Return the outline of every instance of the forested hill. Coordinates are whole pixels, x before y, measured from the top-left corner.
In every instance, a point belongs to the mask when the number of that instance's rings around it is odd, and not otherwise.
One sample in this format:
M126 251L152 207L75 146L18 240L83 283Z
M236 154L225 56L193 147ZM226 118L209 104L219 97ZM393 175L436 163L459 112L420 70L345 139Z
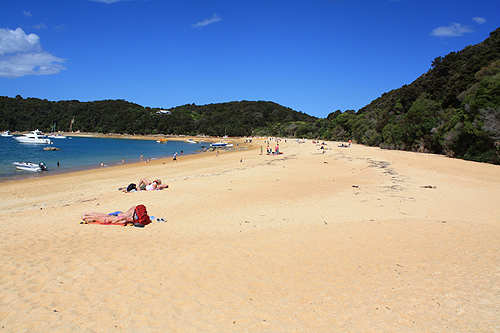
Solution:
M101 133L156 134L192 135L203 134L213 136L222 136L226 134L233 136L246 136L254 134L286 134L280 131L284 123L290 131L285 135L310 135L310 126L304 126L318 119L271 102L258 101L254 102L246 101L204 105L200 106L191 104L168 109L169 113L157 113L161 109L145 107L122 100L109 100L88 102L70 101L62 101L54 102L33 98L24 98L17 96L16 98L0 97L0 130L21 131L29 131L37 128L48 133L55 122L57 130L91 132Z
M443 57L435 58L429 71L410 84L384 94L354 114L329 114L330 128L346 132L358 142L387 148L440 153L461 158L499 164L500 160L500 28L491 33L489 38L479 44L470 46L458 52L453 52Z
M110 100L90 102L68 101L53 102L34 98L10 97L0 97L0 130L27 131L38 128L43 131L50 131L52 125L57 122L57 130L109 133L148 134L173 134L221 136L225 134L232 136L267 135L346 141L351 139L355 142L384 148L436 153L471 160L500 164L500 28L491 33L489 38L480 43L435 59L431 64L431 69L412 83L386 93L358 111L351 110L331 112L326 119L319 119L272 102L256 101L245 101L205 105L201 106L190 104L169 109L167 113L158 114L159 108L150 108L120 100Z

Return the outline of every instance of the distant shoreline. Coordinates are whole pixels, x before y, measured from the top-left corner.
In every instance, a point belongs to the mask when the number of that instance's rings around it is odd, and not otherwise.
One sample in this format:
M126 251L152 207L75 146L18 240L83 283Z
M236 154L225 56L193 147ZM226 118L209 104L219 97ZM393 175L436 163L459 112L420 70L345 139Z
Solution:
M198 135L194 136L188 135L182 135L160 134L149 134L145 135L141 134L130 134L108 133L84 132L69 132L59 131L55 133L66 136L83 137L115 138L133 139L156 140L160 138L164 138L177 141L181 141L191 139L195 139L218 140L223 139L222 137L212 136L204 136ZM31 132L29 131L15 131L10 134L17 135L22 135ZM237 137L229 137L228 140L237 140L243 138ZM48 134L43 132L41 133Z
M245 141L245 138L234 138L236 137L222 139L221 137L184 136L150 135L107 134L84 132L57 132L57 134L72 137L92 138L113 139L144 140L156 140L160 138L164 138L173 141L186 141L190 139L196 140L203 139L209 144L213 142L218 142L221 140L231 141L235 143L234 148L229 149L225 149L227 152L236 150L237 145L244 149L248 149L248 145L241 145ZM49 172L27 173L13 177L0 178L0 183L6 183L16 181L25 181L49 177L53 177L75 173L86 172L102 169L103 168L97 165L87 165L79 167L64 169L50 168ZM119 163L105 165L107 166L103 167L107 169L111 168L124 167L144 164L144 162L136 161L131 162ZM169 157L159 157L155 158L152 158L150 163L166 163L172 159ZM189 153L185 152L181 159L192 158L199 155L202 152ZM20 135L27 132L14 132L15 135Z

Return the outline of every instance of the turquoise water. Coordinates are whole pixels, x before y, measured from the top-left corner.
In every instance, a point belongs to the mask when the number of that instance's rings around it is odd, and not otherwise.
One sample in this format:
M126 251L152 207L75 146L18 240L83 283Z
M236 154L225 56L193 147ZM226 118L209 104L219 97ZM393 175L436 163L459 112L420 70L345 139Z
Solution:
M51 146L62 149L58 151L44 151L43 148L49 145L40 145L19 143L11 137L0 137L0 181L5 180L36 177L57 173L77 171L87 169L100 168L102 163L107 166L122 164L122 157L125 163L140 162L141 153L145 159L171 158L176 151L180 157L181 151L186 155L195 153L204 145L209 147L209 143L191 144L180 141L170 141L165 144L159 144L153 140L121 139L82 137L69 137L65 139L51 139L53 143ZM10 163L23 161L37 163L44 162L50 170L42 173L18 170Z

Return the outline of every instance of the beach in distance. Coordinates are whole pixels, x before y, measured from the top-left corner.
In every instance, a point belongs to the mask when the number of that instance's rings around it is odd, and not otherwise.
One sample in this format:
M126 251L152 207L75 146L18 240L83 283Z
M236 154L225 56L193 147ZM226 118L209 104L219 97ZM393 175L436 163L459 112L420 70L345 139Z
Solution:
M266 155L267 140L274 152L276 139L253 139L233 138L234 149L169 158L28 179L0 182L0 224L2 231L0 246L0 332L500 332L500 166L460 160L437 155L385 150L355 144L350 147L340 147L340 142L314 142L310 140L280 139L278 155ZM124 211L137 204L144 204L154 219L145 227L80 224L82 212L104 212ZM119 189L144 177L161 180L170 187L159 191L123 192Z

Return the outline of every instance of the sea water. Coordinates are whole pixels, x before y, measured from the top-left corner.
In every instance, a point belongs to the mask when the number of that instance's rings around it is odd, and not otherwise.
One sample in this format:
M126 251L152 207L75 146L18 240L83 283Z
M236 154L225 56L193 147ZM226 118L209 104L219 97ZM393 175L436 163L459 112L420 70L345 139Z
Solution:
M101 162L104 167L122 164L122 158L125 163L141 162L141 153L145 162L148 158L152 160L160 158L171 157L177 152L179 156L183 154L194 154L204 146L210 146L206 143L200 143L194 144L181 141L168 141L168 143L159 144L154 140L83 137L73 137L69 136L65 139L52 139L53 145L19 143L11 137L0 137L0 181L24 178L37 177L56 173L76 171L101 167ZM44 162L49 167L49 172L37 172L18 170L11 162L28 162L37 163ZM55 147L61 149L56 151L45 151L43 147Z

